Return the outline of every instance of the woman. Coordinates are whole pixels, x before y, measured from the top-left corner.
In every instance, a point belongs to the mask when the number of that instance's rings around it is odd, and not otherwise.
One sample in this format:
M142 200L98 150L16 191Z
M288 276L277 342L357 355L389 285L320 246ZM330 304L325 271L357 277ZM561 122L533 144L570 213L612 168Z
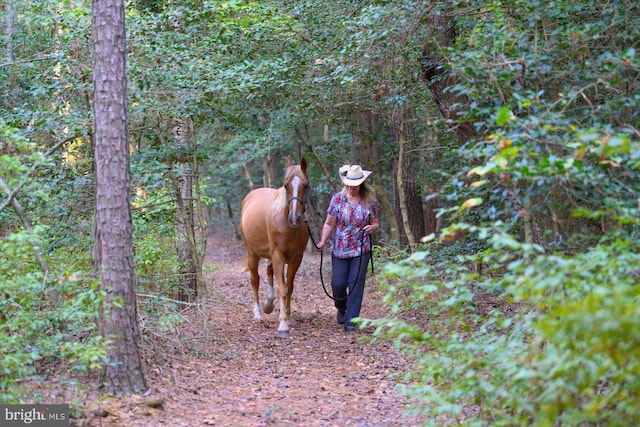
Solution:
M343 324L346 331L351 332L355 331L355 326L351 321L360 314L368 263L371 258L371 234L380 228L378 210L374 189L365 182L371 172L363 169L358 165L345 165L338 170L340 178L344 185L341 191L333 195L327 211L327 216L323 227L321 239L317 246L321 251L333 232L332 261L332 277L331 282L338 323Z

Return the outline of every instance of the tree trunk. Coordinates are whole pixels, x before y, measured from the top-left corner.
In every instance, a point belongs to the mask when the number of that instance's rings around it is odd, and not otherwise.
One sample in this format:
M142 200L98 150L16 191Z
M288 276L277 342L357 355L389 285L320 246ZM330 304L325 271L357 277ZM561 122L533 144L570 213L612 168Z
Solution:
M283 184L284 176L282 166L283 163L280 158L277 154L267 154L265 161L265 171L264 186L271 188L280 188Z
M177 174L172 176L173 189L176 202L177 243L178 269L181 278L179 287L178 300L193 302L198 298L199 289L204 289L201 269L202 261L198 248L195 221L196 212L194 208L194 199L193 191L194 183L197 179L194 168L198 166L185 161L192 160L185 154L179 157L184 161L176 165ZM195 151L190 121L179 118L174 120L173 131L173 137L176 147L181 147L181 152L188 153Z
M443 67L443 59L437 53L438 46L452 46L455 40L455 30L454 17L452 13L432 14L430 20L430 27L437 33L432 35L423 48L421 61L423 74L423 78L427 84L443 117L455 123L455 129L462 144L475 136L475 130L472 123L468 122L457 123L459 112L456 105L466 105L469 101L466 96L459 96L447 89L455 84L455 79Z
M195 301L198 296L198 281L196 273L197 267L197 256L194 256L195 242L193 215L193 176L190 165L184 161L186 157L183 153L180 157L181 162L175 165L176 173L171 176L173 191L176 202L176 249L178 257L178 274L180 275L177 299L181 301ZM186 120L178 118L173 121L173 134L174 146L184 153L189 151L189 127Z
M136 284L133 259L132 228L130 198L130 173L127 116L126 57L125 14L123 0L93 0L92 5L94 113L94 147L96 204L94 224L94 252L96 273L105 296L101 307L100 332L109 344L101 382L107 393L113 395L128 395L145 391L146 387L140 354L136 299Z
M437 190L433 187L430 186L426 189L428 193L423 199L424 222L425 226L425 235L434 234L438 232L438 222L436 217L436 213L438 208L438 202L436 197L429 197L429 195L434 194Z
M408 245L411 252L415 252L416 248L416 237L419 238L424 235L424 224L422 207L422 203L419 196L416 191L414 181L411 177L404 174L404 170L411 170L412 161L410 156L406 154L406 149L410 144L414 136L409 122L408 121L409 114L405 107L401 107L398 115L397 126L392 125L391 132L399 147L396 174L397 202L398 204L403 233L401 235L406 241L400 243Z
M374 153L373 134L374 123L375 119L372 112L357 113L355 122L359 125L357 133L353 135L353 139L359 141L362 152L366 161L365 165L370 165L372 172L373 185L376 189L377 198L385 217L380 220L387 220L389 224L392 241L400 241L399 227L392 206L383 190L384 188L378 169L376 157Z
M255 185L252 178L251 172L247 164L245 163L243 166L243 170L247 179L249 187L249 191L252 191L255 187Z
M179 285L179 290L177 299L190 302L195 301L198 296L197 261L193 245L195 243L194 226L193 201L192 187L193 183L192 175L187 165L182 164L177 166L179 176L175 177L173 182L176 204L177 244L176 244L178 263Z
M298 164L300 164L302 159L302 154L301 145L299 140L294 140L295 159L295 163Z
M14 49L13 38L14 29L15 13L13 9L13 0L5 0L4 5L4 19L2 20L4 28L3 35L5 39L5 57L8 62L13 62L14 58L14 54L13 53Z
M231 195L229 191L226 191L225 194L224 199L226 210L229 229L231 229L235 240L242 240L243 238L240 232L239 227L236 223L236 217L232 206Z
M203 204L202 190L200 186L200 177L197 141L193 129L193 123L190 121L192 139L193 143L192 158L192 167L194 179L193 189L195 190L195 212L194 219L195 253L197 256L197 275L199 295L204 295L206 288L204 279L202 275L202 269L207 249L208 208Z

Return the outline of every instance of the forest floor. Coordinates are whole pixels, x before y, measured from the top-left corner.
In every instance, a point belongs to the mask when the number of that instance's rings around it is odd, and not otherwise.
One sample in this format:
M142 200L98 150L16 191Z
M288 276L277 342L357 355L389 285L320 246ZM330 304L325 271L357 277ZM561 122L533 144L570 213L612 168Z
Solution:
M370 343L373 330L359 330L355 333L346 333L336 321L336 311L331 300L325 294L319 277L320 253L307 253L297 274L292 302L292 321L290 337L277 337L278 307L262 321L253 321L252 296L248 272L244 266L244 245L229 235L211 235L205 266L208 294L200 304L169 312L165 320L181 318L182 322L173 325L169 321L163 333L142 316L141 325L148 391L145 395L125 398L102 398L96 388L97 378L83 378L80 384L69 380L64 373L30 385L32 396L39 396L41 403L71 403L75 413L71 425L82 426L236 426L240 427L295 426L385 427L421 425L420 419L406 414L409 404L394 389L401 375L412 363L407 357L399 353L390 342ZM378 318L386 313L375 277L369 277L361 317ZM264 276L266 264L264 260L261 264L261 285L266 283ZM323 271L330 271L330 261L324 256ZM261 304L266 296L265 286L260 286Z

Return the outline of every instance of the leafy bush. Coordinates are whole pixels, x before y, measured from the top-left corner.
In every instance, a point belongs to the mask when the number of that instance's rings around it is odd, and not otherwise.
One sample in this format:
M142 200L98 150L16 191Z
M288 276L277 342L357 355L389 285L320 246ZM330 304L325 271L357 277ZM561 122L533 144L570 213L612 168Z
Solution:
M175 248L175 238L177 231L172 222L173 209L171 204L166 204L151 211L146 211L143 207L134 217L134 261L138 283L141 290L172 297L178 293L176 287L179 282L177 278L177 254ZM155 199L160 200L172 200L165 194L160 193Z
M544 15L539 13L544 2L521 0L508 4L501 2L467 3L476 13L465 15L465 10L455 8L458 44L443 50L446 70L456 77L454 92L466 95L470 101L461 116L474 123L479 138L464 146L459 155L470 165L442 192L458 204L450 211L452 220L468 220L451 226L468 232L462 250L431 243L421 252L386 266L388 318L372 321L378 335L394 338L402 350L416 357L415 369L408 373L403 391L413 400L412 410L428 414L431 425L636 425L640 420L640 332L640 205L640 162L638 77L640 66L631 38L639 36L637 19L628 20L630 10L638 11L638 4L623 1L604 4L558 2ZM426 323L415 312L427 314Z
M54 278L44 277L33 261L31 242L38 237L24 232L10 234L0 242L0 402L16 402L19 391L15 382L37 372L40 361L64 360L72 364L73 368L82 372L99 367L105 356L104 345L97 328L99 308L102 296L96 283L77 274L65 272Z
M1 234L0 247L0 402L14 402L18 400L17 381L37 372L43 361L62 361L71 363L74 369L85 371L98 367L105 355L104 345L97 328L99 308L102 297L95 282L77 271L91 271L88 254L82 239L75 239L76 245L56 249L48 245L47 261L50 274L46 275L34 256L34 249L44 247L44 236L65 234L59 230L37 225L27 231L22 228L23 217L19 218L14 209L7 208L0 211ZM48 160L27 140L16 131L0 121L0 158L5 166L0 171L0 177L10 190L22 189L18 194L21 206L29 207L33 218L37 217L49 195L44 185L36 178L38 169L47 166ZM4 187L0 194L8 195Z
M386 272L388 293L385 301L392 307L392 318L369 321L378 327L377 333L398 339L403 350L417 358L414 371L406 376L415 385L402 389L414 402L414 411L447 417L434 418L433 424L498 425L578 425L584 423L631 425L638 422L637 406L640 387L640 355L638 267L640 263L640 240L616 239L594 247L582 254L571 256L555 253L545 254L538 248L512 240L506 235L495 234L489 239L494 248L510 252L514 261L510 263L504 276L477 281L475 274L455 265L446 268L447 280L441 280L443 270L428 265L427 261L438 257L429 252L417 253L405 262L387 265ZM475 304L477 298L497 290L502 298L488 313L483 313ZM419 311L428 315L429 325L411 323L411 312Z

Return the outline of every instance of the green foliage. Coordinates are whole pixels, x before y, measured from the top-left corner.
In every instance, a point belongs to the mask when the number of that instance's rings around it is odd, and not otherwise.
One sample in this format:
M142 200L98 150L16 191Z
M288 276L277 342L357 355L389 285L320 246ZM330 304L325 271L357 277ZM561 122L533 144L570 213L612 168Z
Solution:
M458 255L458 260L451 259L450 248L438 249L437 243L403 261L388 264L385 269L386 304L391 308L391 317L367 322L377 327L376 334L394 338L403 351L417 358L415 369L404 377L413 385L400 388L414 401L413 410L431 415L431 425L577 425L584 423L603 425L631 425L638 422L637 407L638 403L640 355L638 351L638 317L640 293L637 286L640 261L640 241L617 237L576 256L545 252L539 247L520 243L504 232L494 229L476 230L494 251L511 259L503 276L479 277L468 267L475 257ZM415 311L427 314L429 324L413 323ZM490 310L480 310L482 300L488 298L495 303Z
M640 378L638 340L640 241L640 166L638 60L632 41L638 38L638 5L633 2L593 3L555 2L553 8L534 0L512 2L464 3L469 9L455 8L457 45L442 50L448 72L455 76L457 84L453 90L468 97L470 103L461 110L462 120L472 121L479 135L459 152L464 164L469 164L440 192L447 195L452 206L440 213L457 223L442 231L443 241L452 230L464 230L468 237L451 247L432 242L421 252L387 265L386 302L392 308L390 317L368 322L376 326L377 335L395 338L400 349L416 357L415 368L405 376L411 385L403 388L415 411L429 415L429 425L636 425L640 420L637 413ZM522 242L526 219L539 228L540 238L535 244ZM428 324L417 321L415 311L428 314Z
M169 297L173 297L179 293L177 287L180 282L176 277L178 264L176 252L174 246L176 232L172 220L173 204L168 204L172 200L160 191L157 197L151 197L143 201L139 215L134 216L134 262L139 290ZM143 204L150 204L152 208L145 208Z
M411 173L420 191L436 191L445 224L442 240L463 231L467 237L446 247L433 240L411 255L402 247L375 247L378 254L393 261L386 269L390 317L376 323L378 334L396 338L399 347L417 358L416 369L408 374L414 386L405 390L417 411L430 412L434 424L526 425L633 424L638 393L637 315L638 245L640 67L637 50L639 6L636 1L580 2L538 0L425 2L402 0L365 2L199 1L140 0L127 4L128 56L136 274L145 297L141 314L162 332L176 328L184 319L166 299L175 293L174 204L166 185L177 164L195 156L209 175L209 194L217 203L226 227L236 216L246 185L245 168L259 181L263 158L295 153L296 143L311 143L319 159L331 168L352 157L353 136L363 133L362 113L378 122L371 133L384 186L391 185L398 148L391 131L398 110L409 109L414 138L408 151L422 154ZM12 400L15 380L36 371L40 360L64 358L83 371L101 362L103 343L94 329L101 296L88 276L93 196L90 101L91 64L89 3L77 0L9 2L16 18L13 32L0 40L7 62L0 67L0 175L17 194L37 229L34 236L21 231L20 218L9 208L0 211L0 307L0 388L3 400ZM440 47L441 66L454 83L446 92L467 96L456 119L433 120L439 113L420 72L424 43ZM196 130L197 149L172 144L174 118L190 119ZM455 45L442 47L431 18L455 16ZM35 265L31 244L34 240L41 244L54 274L44 278ZM461 147L453 130L455 120L472 122L478 136ZM310 172L318 195L333 191L313 160ZM535 245L521 242L534 223L540 235ZM45 158L42 154L73 135L62 148ZM54 306L46 290L56 290L62 297ZM415 313L428 313L429 324L420 323ZM325 123L331 127L328 141L321 132ZM494 310L487 310L482 299L491 299Z
M48 228L43 225L35 225L32 232L23 231L15 210L8 206L0 212L2 222L0 246L0 402L16 402L19 390L18 381L40 371L47 361L61 361L70 363L73 369L84 372L98 367L105 357L104 345L97 331L98 312L102 297L96 284L84 272L91 271L82 238L69 242L62 248L45 244L45 239L65 233L64 225L60 223ZM0 177L11 191L21 190L15 194L25 215L37 224L42 219L58 215L54 211L71 205L57 205L57 198L47 191L41 177L51 168L51 160L43 156L38 146L0 120L0 137L3 166L0 170ZM34 248L45 247L50 274L43 273L34 256ZM53 202L54 208L43 214L41 209ZM3 203L9 195L3 190ZM74 229L73 236L78 236L81 232Z
M0 117L0 165L0 179L3 184L0 188L0 193L2 197L0 205L10 205L8 199L9 195L14 196L20 191L20 206L42 206L48 200L48 195L38 183L32 177L38 169L49 165L48 161L37 148L36 144L28 139L14 128L10 126ZM18 219L11 209L1 209L0 214L1 233L3 228L12 229L18 225Z
M3 52L7 52L7 63L0 67L0 87L4 95L0 100L0 116L15 128L26 130L43 145L50 145L51 141L77 134L86 134L90 119L90 106L87 102L91 81L89 70L91 62L90 35L90 11L86 2L75 0L60 0L38 1L27 0L13 3L5 10L13 12L14 20L11 37L3 37L0 43Z
M538 258L530 265L514 265L504 279L507 291L519 300L527 301L536 307L532 325L534 339L528 353L529 369L535 368L534 385L529 393L541 393L535 403L534 413L542 422L560 420L568 426L587 422L610 423L631 425L638 422L637 406L640 387L640 362L638 325L639 297L637 269L640 264L640 241L620 237L606 242L574 257L552 254ZM524 399L512 399L514 407L524 409Z
M102 299L96 283L78 273L64 272L56 277L44 277L33 261L31 242L40 237L21 232L8 234L0 243L0 400L7 402L16 401L18 389L16 381L38 372L38 365L41 361L62 360L69 362L75 370L85 371L99 367L105 356L104 343L97 333L98 308ZM70 262L68 253L65 258Z

